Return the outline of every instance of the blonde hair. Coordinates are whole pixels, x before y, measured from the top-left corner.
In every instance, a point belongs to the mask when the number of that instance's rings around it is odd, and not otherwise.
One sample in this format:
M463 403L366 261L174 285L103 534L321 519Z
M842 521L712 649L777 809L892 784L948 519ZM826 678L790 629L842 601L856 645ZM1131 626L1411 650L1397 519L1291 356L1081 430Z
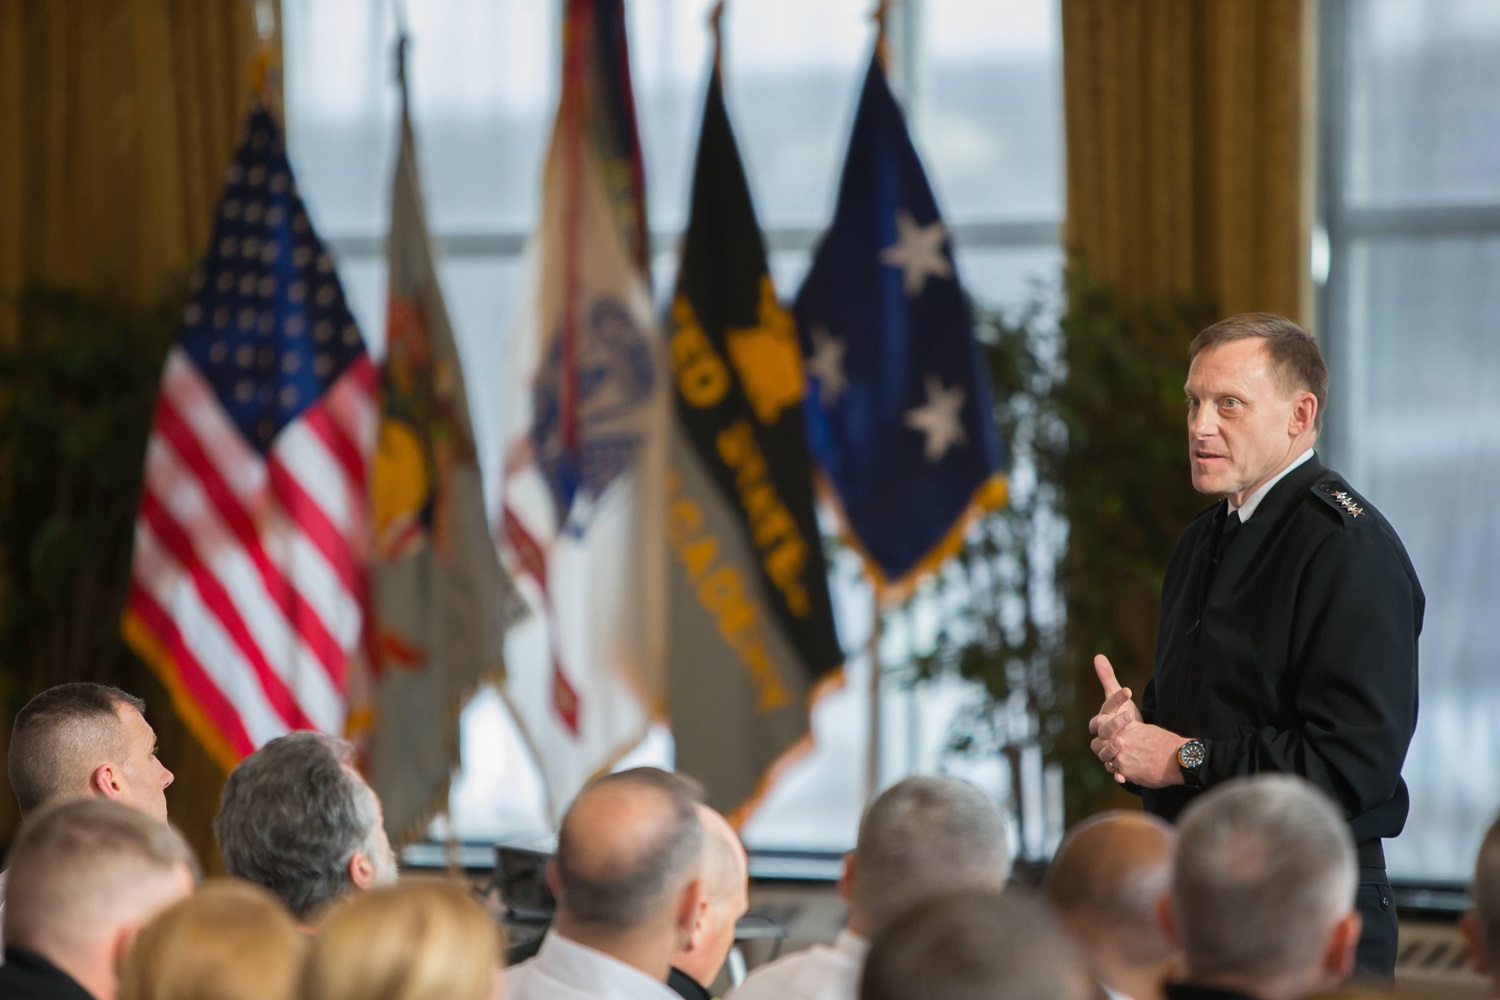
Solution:
M321 925L303 974L301 995L304 1000L451 1000L486 1000L491 994L494 972L502 963L504 936L498 924L461 884L433 879L413 879L385 888L357 894L338 904Z
M127 955L121 977L120 1000L293 1000L306 942L290 914L275 896L258 886L238 880L220 879L207 882L196 894L168 908L142 928Z

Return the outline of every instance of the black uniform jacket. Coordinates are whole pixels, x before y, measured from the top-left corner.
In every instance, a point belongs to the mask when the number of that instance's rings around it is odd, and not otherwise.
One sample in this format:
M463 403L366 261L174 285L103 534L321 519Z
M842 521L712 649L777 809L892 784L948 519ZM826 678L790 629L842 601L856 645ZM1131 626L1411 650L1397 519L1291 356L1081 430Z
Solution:
M68 975L44 958L32 952L14 948L6 948L4 952L4 965L0 967L0 998L7 1000L93 1000L92 995Z
M1377 510L1313 457L1279 481L1215 556L1228 512L1223 500L1194 518L1175 547L1165 575L1154 675L1141 696L1144 721L1205 742L1204 787L1236 776L1266 772L1300 773L1328 792L1342 806L1358 842L1398 835L1408 812L1408 793L1400 772L1416 724L1418 640L1426 601L1401 540ZM1184 786L1142 790L1147 810L1173 820L1200 790Z

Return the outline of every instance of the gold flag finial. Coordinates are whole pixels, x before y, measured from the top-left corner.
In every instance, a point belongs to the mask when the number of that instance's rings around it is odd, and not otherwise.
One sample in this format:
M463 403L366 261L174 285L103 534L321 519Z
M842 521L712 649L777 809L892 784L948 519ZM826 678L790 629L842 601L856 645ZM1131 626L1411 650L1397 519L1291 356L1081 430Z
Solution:
M876 57L882 69L888 69L887 26L887 17L893 0L879 0L871 16L877 27L876 45Z
M714 69L718 73L721 69L722 33L722 21L725 10L725 0L719 0L714 5L709 15L708 22L713 37L714 51Z

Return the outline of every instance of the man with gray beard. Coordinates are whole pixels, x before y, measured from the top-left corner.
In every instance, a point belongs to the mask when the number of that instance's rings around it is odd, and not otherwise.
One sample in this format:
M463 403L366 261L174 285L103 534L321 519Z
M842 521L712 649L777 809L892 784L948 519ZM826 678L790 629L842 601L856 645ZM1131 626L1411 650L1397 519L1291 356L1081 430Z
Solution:
M378 797L353 766L353 750L347 742L321 733L301 731L271 740L235 767L226 784L214 826L227 874L264 886L280 898L304 927L316 925L329 905L348 893L395 882L397 870Z

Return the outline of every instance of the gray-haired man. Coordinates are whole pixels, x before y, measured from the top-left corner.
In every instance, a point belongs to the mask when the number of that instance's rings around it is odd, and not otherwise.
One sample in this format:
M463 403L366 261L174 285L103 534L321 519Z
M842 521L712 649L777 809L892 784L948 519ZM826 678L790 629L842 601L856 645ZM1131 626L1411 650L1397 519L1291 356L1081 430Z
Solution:
M1011 864L1006 820L993 801L969 783L951 777L923 776L904 779L880 795L869 807L861 823L855 850L847 856L840 888L850 906L847 925L830 946L817 946L785 957L755 970L733 995L734 1000L852 1000L858 993L860 975L871 941L900 914L935 896L962 890L1001 891L1008 879Z
M345 741L315 732L295 732L270 741L238 765L227 780L214 828L227 873L261 885L275 893L304 925L315 925L329 904L351 892L394 882L397 872L378 797L352 766L352 749Z
M1336 985L1352 972L1362 924L1354 902L1359 873L1354 842L1348 824L1330 798L1306 780L1288 775L1261 775L1227 782L1190 804L1179 823L1170 897L1160 908L1166 934L1181 944L1185 968L1184 983L1167 987L1168 1000L1292 1000Z

